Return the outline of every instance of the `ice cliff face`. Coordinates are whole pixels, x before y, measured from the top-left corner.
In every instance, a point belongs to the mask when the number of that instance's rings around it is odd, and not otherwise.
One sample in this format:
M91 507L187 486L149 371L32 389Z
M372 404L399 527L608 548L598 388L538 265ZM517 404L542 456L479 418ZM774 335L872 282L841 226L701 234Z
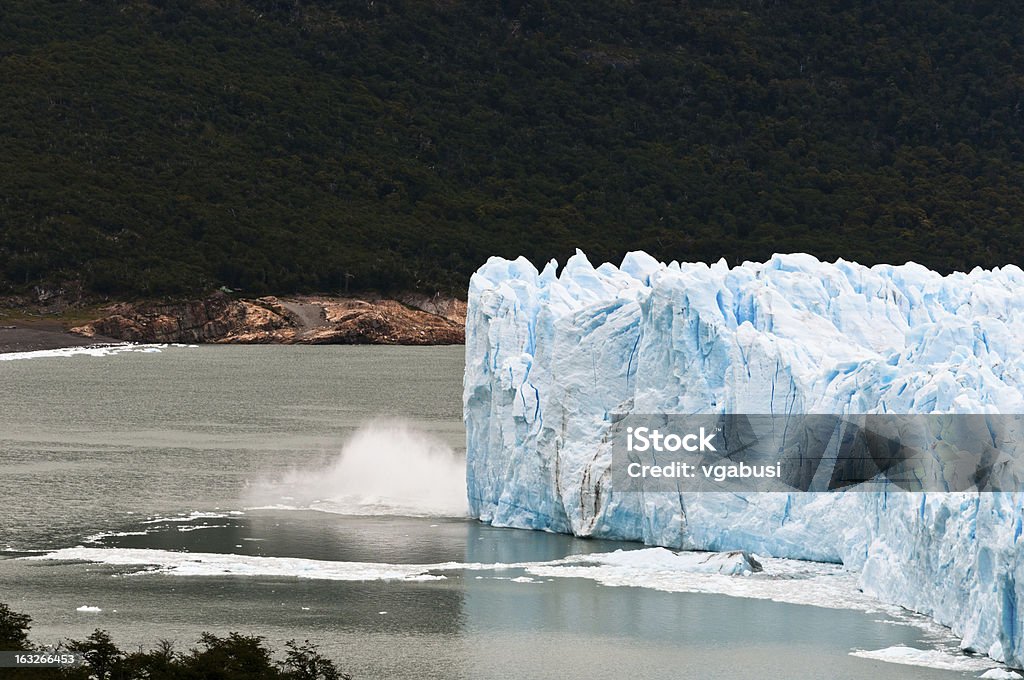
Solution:
M555 262L539 273L528 261L493 258L471 278L467 319L465 401L468 491L471 514L495 525L537 529L703 550L747 550L770 556L838 562L859 571L865 592L931 616L962 637L964 646L1024 668L1024 493L980 494L862 493L840 494L615 494L610 485L609 413L1024 413L1024 272L1015 266L943 277L917 265L865 267L841 261L829 265L806 255L777 255L767 263L662 265L644 253L629 253L619 268L606 263L595 269L580 252L557 275Z

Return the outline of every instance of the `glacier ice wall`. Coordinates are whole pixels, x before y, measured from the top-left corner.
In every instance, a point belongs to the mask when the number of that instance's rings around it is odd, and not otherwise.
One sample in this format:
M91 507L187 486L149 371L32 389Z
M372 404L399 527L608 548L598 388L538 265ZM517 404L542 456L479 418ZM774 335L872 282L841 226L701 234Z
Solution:
M467 483L471 514L494 525L545 530L698 550L748 550L771 556L837 562L859 571L865 592L933 617L963 638L963 646L1024 668L1024 569L1022 529L1024 493L678 494L615 494L610 485L609 413L1024 413L1024 272L1015 266L943 276L915 264L866 267L847 262L823 263L808 255L776 255L767 263L662 264L643 253L629 253L621 265L592 266L579 251L558 274L554 261L539 272L527 261L492 258L472 277L469 294L464 402L467 431Z

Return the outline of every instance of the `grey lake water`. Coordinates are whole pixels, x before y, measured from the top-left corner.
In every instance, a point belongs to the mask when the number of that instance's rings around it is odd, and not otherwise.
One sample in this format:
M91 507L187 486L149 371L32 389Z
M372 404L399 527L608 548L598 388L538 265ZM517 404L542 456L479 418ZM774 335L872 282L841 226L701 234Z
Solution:
M463 348L208 346L100 356L75 355L0 361L0 599L33 617L32 640L44 644L106 628L123 649L170 639L186 650L202 632L262 634L278 650L288 639L311 640L357 679L638 678L977 678L978 669L952 671L851 656L850 651L906 646L935 651L956 644L949 634L882 607L872 611L828 608L696 592L667 592L641 587L609 587L589 578L546 578L492 564L554 561L565 556L644 547L493 527L465 518L460 456L465 457L461 397ZM41 560L35 558L79 546L75 559ZM424 574L408 565L441 565Z

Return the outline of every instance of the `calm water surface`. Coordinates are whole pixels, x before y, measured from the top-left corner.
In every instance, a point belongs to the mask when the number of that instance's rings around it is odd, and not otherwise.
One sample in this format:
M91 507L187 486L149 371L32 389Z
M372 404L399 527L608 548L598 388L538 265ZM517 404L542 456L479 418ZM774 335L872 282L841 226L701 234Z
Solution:
M928 647L919 628L882 622L886 616L723 596L601 586L589 580L564 577L525 584L511 580L523 571L450 571L442 581L339 581L240 575L177 576L127 566L21 560L28 554L80 545L393 564L525 562L639 546L496 528L459 518L343 515L309 510L253 509L254 499L273 500L276 479L309 480L333 466L346 441L368 421L401 418L460 455L465 445L461 415L462 347L185 347L105 357L80 356L0 362L0 549L0 599L33 616L35 641L50 642L105 627L123 648L169 638L188 648L202 631L258 633L278 647L287 639L312 640L358 678L581 678L952 678L978 675L883 663L849 656L851 649L878 649L899 644ZM95 615L75 611L82 604L103 608ZM175 516L195 511L211 514L186 520ZM86 541L102 531L127 534ZM291 496L258 505L288 505Z

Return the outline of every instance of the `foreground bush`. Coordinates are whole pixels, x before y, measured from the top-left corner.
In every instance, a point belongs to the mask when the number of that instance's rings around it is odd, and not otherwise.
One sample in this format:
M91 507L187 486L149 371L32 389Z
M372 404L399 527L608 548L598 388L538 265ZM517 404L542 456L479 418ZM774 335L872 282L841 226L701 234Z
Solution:
M199 645L185 653L175 652L173 643L162 639L153 650L127 653L117 647L106 631L97 630L83 641L69 640L58 650L80 653L87 661L82 668L62 669L22 669L6 671L3 677L18 678L78 680L350 680L351 676L339 672L334 663L319 653L316 646L307 641L300 644L293 640L287 643L284 661L275 661L272 650L264 645L264 638L231 632L225 638L206 632L200 637ZM0 651L35 651L28 637L31 619L28 615L15 612L0 602Z

